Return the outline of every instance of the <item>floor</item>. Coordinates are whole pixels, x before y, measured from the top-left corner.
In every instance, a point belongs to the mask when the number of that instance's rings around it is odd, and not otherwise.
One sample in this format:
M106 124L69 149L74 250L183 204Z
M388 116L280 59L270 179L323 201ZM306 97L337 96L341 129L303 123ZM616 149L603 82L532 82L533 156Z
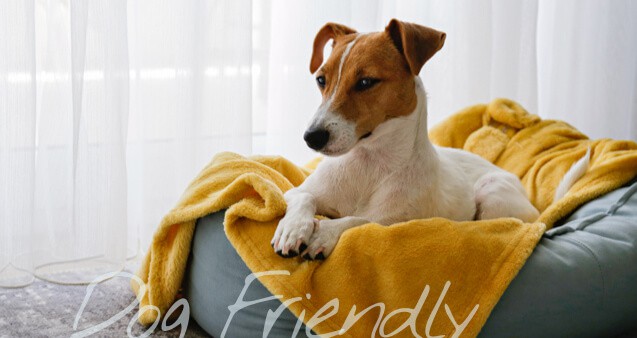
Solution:
M6 289L0 288L0 337L68 337L93 327L99 329L96 325L107 321L126 309L135 299L127 281L123 278L117 278L103 282L95 288L80 317L76 329L72 328L87 292L87 286L70 286L54 284L38 280L29 286L24 288ZM129 323L132 323L131 332L132 337L138 337L144 332L145 328L132 319L139 307L135 306L131 311L124 311L123 317L114 318L111 324L94 333L90 337L126 337ZM209 337L191 318L187 326L186 337ZM152 332L151 337L180 337L180 326L166 332L162 331L160 323ZM81 334L76 336L86 336Z

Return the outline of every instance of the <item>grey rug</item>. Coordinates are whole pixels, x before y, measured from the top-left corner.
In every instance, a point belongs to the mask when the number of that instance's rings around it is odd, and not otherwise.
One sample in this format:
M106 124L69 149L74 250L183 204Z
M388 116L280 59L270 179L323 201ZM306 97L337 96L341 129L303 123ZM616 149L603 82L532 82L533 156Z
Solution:
M96 286L83 312L75 331L73 327L76 316L86 295L87 287L58 285L38 280L29 286L23 288L7 289L0 288L0 337L66 337L104 322L129 306L135 299L127 280L123 278L114 278ZM121 319L93 334L89 337L128 337L127 328L138 308L136 307ZM189 319L185 337L210 337L196 323L193 319ZM179 337L181 327L166 332L162 331L160 323L149 337ZM139 337L147 329L134 321L131 330L132 337Z

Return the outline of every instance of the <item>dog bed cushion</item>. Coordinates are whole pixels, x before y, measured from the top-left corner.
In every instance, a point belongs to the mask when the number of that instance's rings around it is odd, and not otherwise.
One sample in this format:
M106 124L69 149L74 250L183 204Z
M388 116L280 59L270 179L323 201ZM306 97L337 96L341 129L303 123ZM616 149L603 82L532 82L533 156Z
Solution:
M246 158L236 154L224 153L217 156L190 185L178 204L163 220L153 239L152 247L138 273L143 284L132 281L141 302L140 321L145 324L157 319L159 313L165 313L182 282L197 218L226 208L223 225L228 239L252 272L272 271L276 274L260 277L261 282L274 294L282 296L291 310L319 334L344 330L349 337L359 337L377 333L400 332L403 336L413 330L476 335L505 289L531 253L546 228L543 223L527 223L511 218L478 221L456 222L441 218L422 219L386 226L371 223L348 230L341 238L337 247L327 260L308 262L299 257L286 259L276 255L269 244L279 219L286 212L283 192L305 179L306 172L284 159L275 157L258 157ZM418 306L423 313L434 313L440 309L445 318L428 322L424 315L413 320L413 327L406 327L401 310ZM155 305L161 311L143 311Z
M138 296L141 307L155 306L156 311L142 311L138 321L149 325L168 310L181 288L197 219L226 208L224 226L228 239L251 271L283 270L290 273L286 276L265 276L260 280L273 293L292 301L287 307L319 333L338 331L357 305L357 313L382 301L387 311L375 317L391 318L384 332L400 331L404 335L413 331L450 335L461 331L470 336L477 334L502 294L529 256L544 230L583 204L629 182L637 173L637 144L629 141L590 140L566 123L538 119L510 100L496 100L489 104L473 106L455 115L431 131L431 138L436 144L467 149L479 154L520 177L534 204L542 213L537 223L524 224L514 219L502 219L473 222L454 222L440 218L415 220L386 227L369 224L347 231L330 257L324 263L279 258L268 245L278 221L285 212L284 192L301 183L310 172L279 157L244 157L229 153L220 154L195 178L173 210L164 217L155 234L151 247L138 272L141 282L132 281L131 285ZM571 165L587 152L587 147L591 152L591 165L586 173L561 200L553 201L554 188ZM422 313L438 314L437 320L427 320L426 316L417 317L415 327L405 327L404 312L397 317L395 310L422 305ZM377 322L372 315L360 318L346 333L352 336L368 335ZM426 291L431 291L427 302L414 304ZM330 305L334 299L341 302L335 314ZM313 321L310 317L318 317L323 320Z
M585 204L569 217L563 225L553 228L545 234L524 266L505 292L480 333L480 337L609 337L631 330L637 330L637 290L635 286L637 281L637 182ZM218 212L200 219L195 231L190 264L185 286L193 317L211 336L220 337L226 326L225 337L261 337L265 327L271 327L268 337L292 337L296 327L299 337L306 337L305 328L289 310L282 307L280 300L272 299L247 306L236 312L229 322L229 307L241 299L249 301L266 299L273 296L257 279L252 282L244 295L240 295L250 271L229 242L223 230L224 212ZM281 312L275 320L267 320L268 311Z

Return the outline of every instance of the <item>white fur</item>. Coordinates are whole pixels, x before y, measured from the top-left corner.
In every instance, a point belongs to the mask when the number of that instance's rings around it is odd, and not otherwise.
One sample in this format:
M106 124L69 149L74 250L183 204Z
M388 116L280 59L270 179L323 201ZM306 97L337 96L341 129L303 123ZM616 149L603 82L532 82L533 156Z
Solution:
M540 214L530 202L518 178L474 154L460 150L433 146L427 136L427 114L426 95L420 78L415 76L417 107L410 115L391 119L378 126L370 137L357 142L341 156L325 158L303 184L284 194L289 210L279 224L272 242L275 250L285 255L297 254L302 243L309 245L306 252L312 259L321 251L325 257L332 252L341 234L347 229L370 222L388 225L396 222L433 217L442 217L459 221L505 217L516 217L526 221L534 221ZM314 214L329 216L332 220L314 221Z
M554 196L553 201L557 201L566 195L574 183L585 174L590 164L590 155L591 151L590 146L584 156L571 166L560 182L555 192Z
M344 62L351 50L354 45L361 36L362 35L357 35L351 42L347 44L344 52L341 57L339 64L338 75L336 84L329 101L331 102L338 89L338 85L339 86L343 68Z
M325 129L330 133L330 137L329 141L323 149L321 149L321 153L333 156L343 154L353 147L357 141L356 132L356 123L347 120L340 115L333 112L331 108L334 96L337 92L339 86L344 63L352 48L361 35L358 35L354 40L348 43L340 59L338 75L334 89L328 99L320 105L309 125L308 129Z

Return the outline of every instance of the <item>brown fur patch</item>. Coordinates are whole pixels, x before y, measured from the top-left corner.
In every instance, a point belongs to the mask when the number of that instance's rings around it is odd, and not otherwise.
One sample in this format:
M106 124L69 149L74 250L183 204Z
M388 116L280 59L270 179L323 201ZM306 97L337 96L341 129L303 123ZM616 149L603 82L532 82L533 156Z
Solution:
M326 76L326 85L322 92L324 105L332 97L330 110L341 115L346 119L356 123L358 137L373 131L379 124L391 118L408 115L415 109L417 101L415 90L414 76L411 72L406 60L396 47L387 33L379 32L360 36L350 50L343 63L341 77L335 92L341 58L348 44L356 38L356 34L343 35L335 38L332 52L329 58L316 74ZM364 78L371 78L380 80L374 86L366 90L360 91L355 88L357 82Z

